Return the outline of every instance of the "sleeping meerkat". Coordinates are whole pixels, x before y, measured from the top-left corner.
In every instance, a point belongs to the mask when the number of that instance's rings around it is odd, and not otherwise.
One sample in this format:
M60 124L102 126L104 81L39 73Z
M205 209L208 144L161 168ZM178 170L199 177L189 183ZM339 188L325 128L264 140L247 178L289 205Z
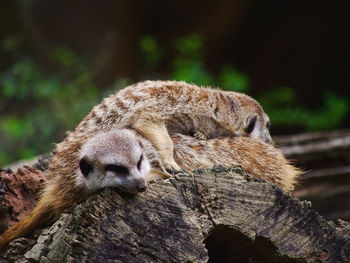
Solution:
M89 113L76 128L57 148L69 148L73 145L82 144L86 136L91 136L103 130L129 128L135 129L151 142L159 152L165 169L169 171L179 171L180 167L175 162L173 156L173 146L168 133L194 134L198 131L210 139L223 136L240 136L258 138L268 143L273 142L268 130L270 123L269 119L258 102L245 94L200 87L183 82L169 81L146 81L125 88L106 98Z
M146 191L148 181L159 178L163 179L168 177L162 170L160 157L159 153L150 142L133 130L122 129L124 130L113 130L101 133L88 140L81 150L79 165L80 170L77 172L75 184L82 185L89 192L94 192L106 187L116 187L130 193ZM185 170L190 171L200 168L210 168L217 164L221 164L230 167L241 167L243 171L256 178L262 178L277 185L287 192L293 191L296 182L301 171L289 163L280 150L257 139L244 137L224 137L206 140L198 140L190 136L176 133L169 135L174 145L174 158Z
M4 232L0 237L0 249L4 248L11 240L29 233L50 219L57 218L65 209L85 200L91 194L105 187L117 187L127 192L132 193L145 191L149 181L159 178L164 178L164 173L162 169L160 155L151 142L146 139L133 130L115 130L102 132L88 139L79 152L78 168L68 176L64 175L50 179L47 183L38 204L31 214ZM262 178L277 185L287 192L292 191L301 171L290 164L279 150L268 144L254 138L234 137L229 137L210 139L206 141L199 141L192 137L180 134L172 134L171 138L174 144L175 154L175 159L185 170L193 170L200 167L211 167L218 163L228 166L239 166L244 171L256 178Z
M76 149L77 152L71 152L70 155L79 156L76 164L76 159L72 160L68 156L64 156L57 159L53 159L50 166L57 170L56 176L49 178L44 187L41 197L37 205L29 215L5 231L0 237L0 250L6 246L11 240L29 233L44 223L56 218L66 209L71 207L76 204L86 200L89 195L105 187L117 187L126 192L131 193L142 192L146 190L147 186L146 177L149 173L151 169L151 165L141 143L141 136L135 136L136 132L132 130L112 130L115 132L101 132L87 139L80 149ZM63 158L66 163L57 163L58 160L62 162ZM158 153L156 153L157 157L152 159L159 159Z
M269 119L260 106L255 100L244 94L200 87L183 82L167 81L147 81L130 86L111 95L96 106L92 110L81 122L74 131L69 133L65 139L56 146L56 153L51 162L49 168L50 178L45 187L38 205L29 216L5 232L0 238L0 247L7 243L14 238L31 231L50 217L60 215L63 210L86 199L96 184L85 185L83 180L76 182L80 164L81 169L80 177L89 172L87 162L81 160L82 147L91 138L109 130L119 130L125 128L133 129L142 135L159 153L159 161L158 165L163 171L170 170L180 171L180 168L173 157L173 144L169 134L177 133L192 134L198 131L205 134L208 139L224 136L243 136L257 138L266 142L271 143L271 138L268 130ZM156 176L167 176L166 173L160 173ZM108 171L109 176L114 172ZM124 188L125 191L131 188Z
M174 156L176 161L185 169L189 171L203 167L212 167L216 164L221 164L230 167L241 167L243 171L255 178L262 178L277 185L285 191L289 192L293 191L295 186L302 171L291 164L285 157L281 151L272 145L253 138L245 137L226 137L218 138L202 141L189 136L185 136L181 134L175 134L171 136L174 145Z
M144 153L143 146L141 142L141 138L137 137L133 131L125 130L116 130L113 132L103 132L91 138L83 145L80 155L79 168L81 169L77 171L75 185L82 185L88 193L92 193L100 189L107 187L117 187L126 192L131 193L142 192L146 190L147 186L146 177L151 169L151 165L146 154Z

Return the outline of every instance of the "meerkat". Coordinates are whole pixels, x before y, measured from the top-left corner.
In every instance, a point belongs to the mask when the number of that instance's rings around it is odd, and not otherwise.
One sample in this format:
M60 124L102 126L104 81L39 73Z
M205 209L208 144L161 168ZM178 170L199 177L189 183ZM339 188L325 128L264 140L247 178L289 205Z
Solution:
M203 167L205 168L212 167L216 164L221 164L230 167L240 167L246 173L255 178L262 178L277 185L286 192L292 192L302 171L291 164L285 157L283 153L272 145L256 139L247 137L225 137L212 139L204 141L198 140L192 137L179 134L175 134L170 136L174 144L174 156L176 161L185 169L189 171Z
M173 158L173 144L169 133L193 134L199 132L209 139L224 136L243 136L255 138L270 143L272 141L269 132L269 120L258 102L246 95L234 92L221 91L216 89L204 88L182 82L168 81L146 81L125 88L106 98L89 113L80 123L73 132L68 133L67 137L56 146L56 153L49 166L50 179L46 185L38 205L31 215L12 227L0 237L0 247L19 235L27 233L52 216L56 217L61 214L63 210L86 199L86 196L92 191L82 178L77 184L76 177L79 166L84 168L84 161L80 162L82 148L90 138L106 131L127 128L138 132L153 145L159 154L159 166L164 171L157 176L167 177L166 171L173 170L177 171L181 169Z
M44 223L59 216L63 210L83 201L91 194L105 187L117 187L126 192L133 193L146 191L148 181L160 178L165 178L161 165L160 155L151 142L146 139L135 131L122 129L124 130L112 130L100 133L88 139L79 152L79 167L72 175L53 178L48 181L37 206L30 215L7 230L0 237L0 249L6 246L11 240L29 233ZM258 139L243 137L224 137L201 141L189 136L181 134L171 134L171 138L174 144L174 158L185 169L191 171L199 167L209 168L216 164L222 164L226 166L239 166L245 172L256 178L262 178L277 185L287 192L292 191L301 171L290 164L281 152L270 144L265 143Z
M129 128L135 129L151 142L159 152L165 169L169 171L179 171L180 167L176 163L173 157L173 145L168 133L195 134L199 132L209 139L224 136L240 136L258 138L268 143L273 142L269 133L270 120L258 102L245 94L200 87L183 82L169 81L146 81L125 88L106 98L90 112L58 148L64 148L83 143L86 136L91 136L103 130Z
M64 175L49 178L45 186L40 199L37 205L29 215L4 232L0 237L0 250L7 245L7 243L15 238L29 233L44 223L56 218L66 209L85 200L88 196L102 188L109 187L117 187L125 192L130 193L142 192L146 190L147 186L146 177L151 170L151 164L147 157L149 156L154 160L159 160L159 155L154 156L151 152L147 155L144 152L140 136L136 136L134 131L122 129L99 133L88 139L78 152L79 156L79 162L76 169L74 164L68 158L65 166L61 166L54 159L52 165L55 165L55 169L60 169L59 173ZM64 174L74 167L75 173Z
M146 177L151 170L151 165L148 156L155 160L159 160L159 155L153 156L156 151L154 149L153 153L145 154L143 143L145 140L138 136L132 130L121 129L123 130L114 130L107 132L102 132L91 138L83 146L80 155L79 165L74 184L83 186L89 194L106 187L116 187L128 193L144 192L147 188Z

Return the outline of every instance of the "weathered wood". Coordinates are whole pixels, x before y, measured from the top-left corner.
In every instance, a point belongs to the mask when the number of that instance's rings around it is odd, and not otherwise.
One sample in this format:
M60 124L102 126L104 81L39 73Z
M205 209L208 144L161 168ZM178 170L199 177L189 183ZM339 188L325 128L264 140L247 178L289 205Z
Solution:
M27 166L18 169L16 173L9 170L0 170L0 234L9 227L29 214L37 204L38 193L47 177L45 173L37 169Z
M273 262L350 262L350 224L340 221L336 224L325 220L310 208L310 204L284 194L279 188L269 183L249 177L236 169L228 169L218 166L213 169L204 169L188 174L181 174L167 180L154 182L145 193L131 196L122 194L116 190L106 189L63 215L55 224L44 232L32 248L33 240L23 238L13 242L8 250L1 259L22 262L208 262Z
M350 130L337 130L339 131L325 132L317 132L295 135L291 135L274 137L275 141L280 147L286 156L296 160L299 163L304 164L311 168L315 164L316 167L322 167L322 163L319 161L328 161L323 165L335 165L350 164Z
M286 155L293 160L297 167L302 167L306 172L301 176L300 185L295 193L297 197L311 201L315 210L321 213L325 218L333 220L339 219L350 220L350 202L344 202L339 200L350 200L350 130L340 130L328 132L317 132L293 135L274 137L275 141Z
M299 262L350 262L350 227L348 223L339 220L335 223L325 220L310 208L310 203L306 201L302 202L284 194L276 187L262 181L253 179L237 170L228 172L218 168L210 171L204 170L191 174L181 175L166 181L153 183L146 193L134 196L124 195L115 190L107 189L62 216L52 227L48 228L39 236L40 231L25 238L20 238L13 242L8 250L0 255L0 262L195 262L240 262ZM350 153L350 131L338 131L329 133L316 133L276 138L277 143L288 156L296 161L297 165L308 169L295 195L312 201L314 209L329 218L350 218L350 203L338 200L350 200L350 179L349 175ZM41 159L37 168L45 170L50 157Z

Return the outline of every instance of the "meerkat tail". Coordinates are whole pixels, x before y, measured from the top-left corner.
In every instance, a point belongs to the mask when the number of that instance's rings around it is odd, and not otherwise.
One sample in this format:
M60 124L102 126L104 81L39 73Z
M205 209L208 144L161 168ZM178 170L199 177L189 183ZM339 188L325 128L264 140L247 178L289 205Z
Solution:
M30 233L43 224L47 222L54 216L54 212L52 206L44 199L42 199L30 214L22 220L12 226L3 233L0 237L0 251L4 249L8 244L11 241L19 237Z

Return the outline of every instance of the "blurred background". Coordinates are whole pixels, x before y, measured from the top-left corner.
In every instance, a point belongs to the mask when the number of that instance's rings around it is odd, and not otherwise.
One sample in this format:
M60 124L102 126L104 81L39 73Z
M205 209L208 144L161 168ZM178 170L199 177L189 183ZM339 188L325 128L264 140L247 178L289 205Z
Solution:
M334 2L325 1L247 0L190 1L82 0L2 0L0 17L0 167L21 159L27 159L52 150L55 143L60 142L68 130L72 130L89 110L105 96L129 84L146 79L173 79L247 93L259 101L271 118L273 135L293 134L314 131L328 131L350 128L350 94L349 90L350 50L350 34L349 1L341 0ZM339 201L350 197L349 166L345 166L337 180L339 191L332 194L336 199L328 203L325 214L329 218L341 218L350 219L350 203L346 208L338 207L335 214L329 214ZM311 153L313 164L303 162L305 155L293 155L293 144L282 140L278 143L292 148L291 155L307 170L323 167L331 159L330 155L319 152L315 161L315 154ZM328 182L317 189L301 189L297 195L321 203L330 200L324 192L332 184ZM350 163L349 147L339 155L331 153L333 163L342 167ZM299 136L294 143L300 144ZM310 197L310 191L317 194Z
M82 117L103 97L128 84L147 79L174 79L248 93L259 101L272 119L272 135L350 127L349 109L350 31L350 20L348 16L348 1L339 1L331 4L327 1L236 0L194 1L74 0L3 0L0 12L0 166L21 159L28 158L53 149L53 143L61 141L66 131L74 128Z

